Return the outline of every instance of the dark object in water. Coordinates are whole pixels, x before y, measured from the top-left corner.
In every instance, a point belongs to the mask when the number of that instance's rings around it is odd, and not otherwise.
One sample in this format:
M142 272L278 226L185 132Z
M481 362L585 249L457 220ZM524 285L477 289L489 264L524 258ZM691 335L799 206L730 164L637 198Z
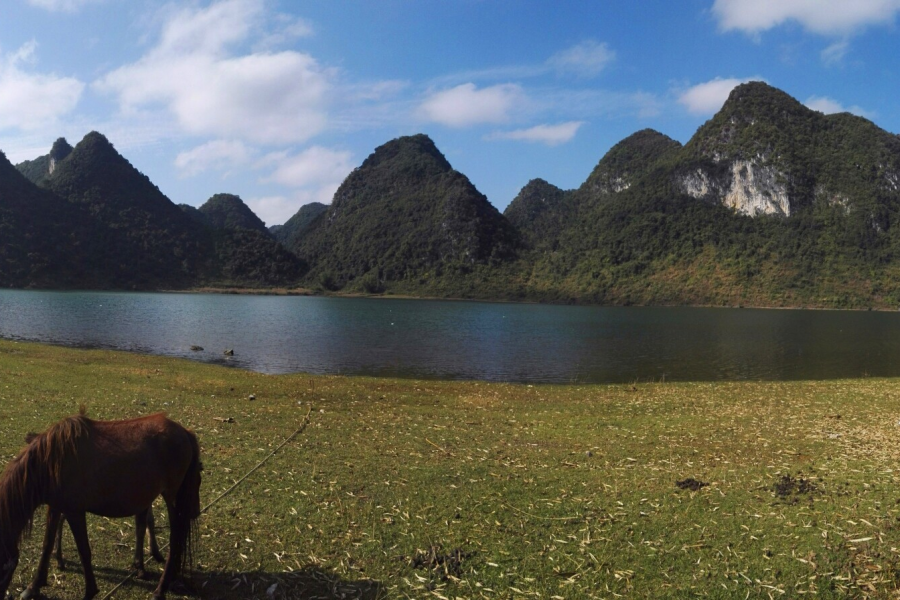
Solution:
M202 346L196 345L191 345L190 348L191 351L198 352L204 351L204 349Z
M224 351L224 355L229 356L233 356L234 354L234 350L232 349L227 349Z

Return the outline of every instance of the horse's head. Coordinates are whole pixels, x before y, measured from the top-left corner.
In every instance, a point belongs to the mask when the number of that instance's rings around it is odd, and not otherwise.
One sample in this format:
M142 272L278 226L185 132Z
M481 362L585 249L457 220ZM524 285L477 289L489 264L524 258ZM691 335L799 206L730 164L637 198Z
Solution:
M19 554L17 549L10 550L6 549L0 549L0 598L6 598L7 591L11 582L18 563Z

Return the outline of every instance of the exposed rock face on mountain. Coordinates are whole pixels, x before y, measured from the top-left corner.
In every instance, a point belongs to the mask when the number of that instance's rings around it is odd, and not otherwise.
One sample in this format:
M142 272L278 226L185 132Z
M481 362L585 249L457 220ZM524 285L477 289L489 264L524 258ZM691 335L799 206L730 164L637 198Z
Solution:
M29 161L25 161L15 166L19 171L34 183L40 185L53 173L59 161L63 160L70 154L73 149L64 138L58 138L48 154Z
M545 212L532 210L530 220L512 216L528 239L555 240L553 245L534 244L522 265L527 279L525 295L548 299L621 304L803 304L845 306L900 302L900 138L850 114L824 116L766 84L755 82L736 87L719 113L701 127L684 147L654 132L640 132L619 143L602 159L585 184L566 197L551 221ZM506 211L509 215L532 190L531 183ZM548 222L560 225L558 233L545 226Z
M519 238L508 222L464 176L453 169L427 136L417 135L394 140L378 148L341 185L326 213L315 220L312 227L295 248L296 253L312 264L314 273L331 279L337 288L366 275L380 283L429 276L439 277L449 273L465 273L480 265L495 264L514 257Z
M216 229L246 229L268 234L266 226L238 196L230 194L216 194L210 198L199 208L199 212L203 214L210 226Z
M310 228L317 217L327 211L327 205L317 202L312 202L302 206L291 218L282 225L273 226L269 228L269 232L280 242L288 247L296 247L302 238Z
M74 149L68 143L64 138L58 138L53 145L49 154L49 162L47 175L52 175L54 172L58 163L68 157Z
M868 178L874 169L887 182L899 173L896 153L897 137L879 129L864 119L847 114L825 116L804 106L783 92L761 82L750 82L736 87L721 110L694 135L682 154L676 179L679 190L692 197L723 204L741 214L789 216L820 201L844 204L867 185L859 179L860 171ZM857 188L855 194L846 194L847 185Z

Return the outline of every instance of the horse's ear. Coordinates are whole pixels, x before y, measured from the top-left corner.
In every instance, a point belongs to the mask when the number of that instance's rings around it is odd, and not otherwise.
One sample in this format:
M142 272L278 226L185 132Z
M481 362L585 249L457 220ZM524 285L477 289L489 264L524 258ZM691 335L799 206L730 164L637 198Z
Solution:
M25 439L25 444L29 444L36 438L38 434L33 432L30 432L26 434Z

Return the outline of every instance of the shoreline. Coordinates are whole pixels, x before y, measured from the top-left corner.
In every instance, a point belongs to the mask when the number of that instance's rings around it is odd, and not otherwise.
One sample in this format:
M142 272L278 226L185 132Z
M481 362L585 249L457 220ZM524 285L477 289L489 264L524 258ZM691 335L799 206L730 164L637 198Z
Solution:
M200 286L195 288L130 290L126 289L73 289L43 288L2 288L10 291L75 293L80 292L190 294L245 295L252 296L299 296L333 298L389 299L506 304L591 307L602 308L681 308L818 311L881 312L899 312L900 307L871 306L862 308L803 305L780 306L739 304L733 305L711 304L598 304L575 301L553 301L501 299L385 293L371 294L360 292L330 292L309 288L253 288Z
M691 304L597 304L574 301L550 301L474 298L403 294L368 294L360 292L328 292L307 288L231 288L200 287L180 290L159 289L150 291L156 293L215 294L238 295L283 296L311 296L333 298L358 298L439 301L534 305L591 307L602 308L684 308L771 310L879 312L899 312L900 308L874 306L862 308L844 308L800 305L788 306L743 305ZM128 290L106 290L110 291L130 291Z

